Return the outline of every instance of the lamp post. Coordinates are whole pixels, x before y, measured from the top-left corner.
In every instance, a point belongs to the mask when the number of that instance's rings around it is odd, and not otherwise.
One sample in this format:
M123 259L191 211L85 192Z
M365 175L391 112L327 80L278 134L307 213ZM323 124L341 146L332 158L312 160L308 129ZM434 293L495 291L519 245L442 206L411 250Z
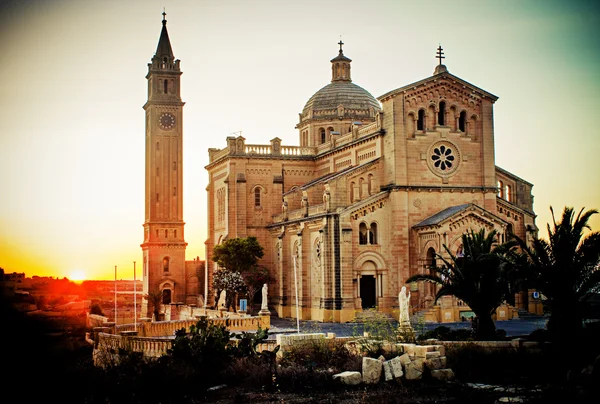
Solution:
M115 264L115 274L114 293L114 311L115 323L115 327L117 324L117 267Z
M134 281L134 330L137 331L137 301L136 282L136 263L137 262L133 261Z

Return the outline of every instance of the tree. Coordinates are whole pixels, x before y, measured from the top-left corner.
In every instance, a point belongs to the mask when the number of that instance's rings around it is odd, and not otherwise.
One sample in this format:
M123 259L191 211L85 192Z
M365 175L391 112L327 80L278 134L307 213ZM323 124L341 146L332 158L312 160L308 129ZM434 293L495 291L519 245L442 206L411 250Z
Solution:
M554 211L550 206L553 221L552 227L547 223L548 241L535 237L530 245L515 235L514 238L517 242L521 252L520 257L530 285L538 290L545 297L550 316L547 327L556 349L563 349L576 341L583 329L582 311L586 300L593 294L600 292L600 232L591 232L584 236L584 230L592 231L588 223L592 215L597 214L599 210L593 209L585 211L583 207L576 216L573 207L565 207L559 222L555 220Z
M228 239L222 243L214 247L212 260L217 263L219 267L227 269L231 271L242 273L246 271L257 264L258 260L263 257L264 253L262 246L260 246L256 237L251 236L246 238L236 238Z
M263 266L255 265L246 271L242 273L243 278L248 290L249 307L252 307L255 297L259 290L261 290L263 285L272 281L272 278L267 268Z
M446 245L443 246L449 258L439 254L435 255L443 262L442 266L432 267L430 274L420 274L409 277L406 282L424 281L442 285L435 296L435 303L443 296L454 296L463 301L471 308L475 315L475 331L477 340L487 340L495 338L496 332L495 325L492 317L497 307L505 301L513 292L511 285L508 281L509 268L503 255L512 248L510 244L500 246L496 245L498 235L496 230L492 230L486 235L483 228L478 232L471 231L462 235L462 241L464 252L464 257L458 257L453 254Z
M233 307L235 312L235 298L238 293L245 293L249 287L252 293L255 293L257 278L260 278L261 271L257 266L258 260L264 256L264 252L256 237L251 236L244 238L236 238L228 239L222 243L214 247L212 259L221 268L215 272L213 279L213 287L216 293L216 301L218 301L221 291L224 290L227 292L226 302L227 308ZM263 287L261 282L259 287Z
M216 292L217 290L217 303L218 301L218 297L224 289L226 292L226 300L225 305L226 311L233 307L233 311L236 312L235 300L238 293L246 293L247 289L246 285L242 276L239 272L232 271L228 269L219 269L214 273L213 280L213 287Z
M144 298L147 300L152 312L153 312L155 321L159 320L159 313L162 302L162 292L158 291L154 291L144 295Z

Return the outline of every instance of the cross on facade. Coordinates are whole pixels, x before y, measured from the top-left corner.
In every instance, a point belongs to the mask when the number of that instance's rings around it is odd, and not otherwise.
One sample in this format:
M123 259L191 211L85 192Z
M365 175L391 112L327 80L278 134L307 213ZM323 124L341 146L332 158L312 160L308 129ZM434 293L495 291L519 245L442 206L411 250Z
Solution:
M436 58L440 59L439 60L439 65L442 65L442 59L444 59L445 58L441 45L437 47L437 53Z

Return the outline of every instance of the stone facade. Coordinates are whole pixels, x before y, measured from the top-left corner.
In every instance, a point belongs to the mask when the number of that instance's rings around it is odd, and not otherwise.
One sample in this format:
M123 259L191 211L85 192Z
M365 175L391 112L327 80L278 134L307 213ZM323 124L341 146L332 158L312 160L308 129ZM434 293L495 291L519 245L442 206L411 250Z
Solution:
M510 231L524 238L528 227L535 229L533 206L532 184L495 165L493 111L497 97L449 73L445 65L436 66L434 75L382 95L374 105L367 91L351 84L350 59L344 57L340 43L339 55L332 60L332 83L317 92L304 108L297 126L300 146L283 146L277 137L268 145L249 145L243 137L228 137L225 149L209 149L208 222L207 258L212 255L213 247L227 238L255 236L266 251L261 263L269 268L275 280L269 287L269 307L280 316L323 321L345 322L353 320L358 312L370 308L397 315L399 291L409 276L426 271L437 253L445 254L444 246L456 252L462 235L466 230L497 229L502 242ZM412 312L431 310L435 293L432 285L414 284L410 286ZM454 321L468 315L469 308L453 299L444 303L452 307L440 321ZM215 264L208 264L210 286ZM523 296L521 306L527 308L527 297Z

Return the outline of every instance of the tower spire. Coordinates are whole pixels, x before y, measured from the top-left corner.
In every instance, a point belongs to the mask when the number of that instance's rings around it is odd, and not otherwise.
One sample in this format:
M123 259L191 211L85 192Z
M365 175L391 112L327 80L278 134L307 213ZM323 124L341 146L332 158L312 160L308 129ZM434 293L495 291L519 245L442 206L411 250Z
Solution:
M162 17L163 15L162 24L162 28L155 56L156 57L164 61L165 56L168 62L173 62L174 58L173 52L171 46L166 25L167 22L166 17L166 13L163 9Z

